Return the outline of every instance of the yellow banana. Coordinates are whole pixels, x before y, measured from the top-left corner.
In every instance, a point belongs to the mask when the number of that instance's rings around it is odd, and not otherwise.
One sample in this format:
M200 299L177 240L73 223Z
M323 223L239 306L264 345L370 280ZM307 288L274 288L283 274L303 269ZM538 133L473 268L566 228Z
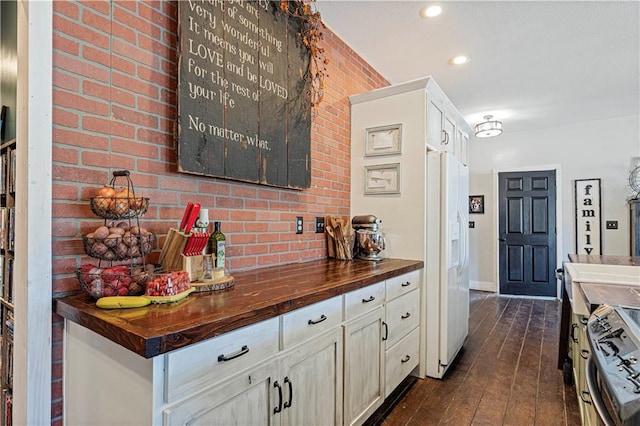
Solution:
M103 297L97 300L96 304L98 308L108 309L129 308L142 307L150 304L152 302L148 298L141 296L110 296L106 297Z

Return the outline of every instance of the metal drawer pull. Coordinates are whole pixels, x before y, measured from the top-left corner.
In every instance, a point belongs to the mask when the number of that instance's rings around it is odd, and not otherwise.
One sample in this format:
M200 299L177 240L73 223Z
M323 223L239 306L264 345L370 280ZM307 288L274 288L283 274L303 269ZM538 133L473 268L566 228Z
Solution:
M402 282L401 287L406 287L412 284L411 283L410 281L409 281L407 281L403 283Z
M588 323L588 318L584 317L581 316L580 319L580 323L583 325L587 325Z
M277 381L274 382L274 387L278 389L279 398L279 402L277 407L274 407L274 411L273 409L274 414L278 413L282 411L282 388Z
M573 323L571 326L570 337L574 343L579 343L578 339L575 336L574 331L579 327L577 324Z
M375 297L373 296L371 296L367 299L362 299L362 303L367 303L375 300Z
M589 357L590 353L588 350L582 349L580 352L581 357L586 360Z
M289 376L285 377L284 382L286 384L288 384L289 392L289 400L283 404L285 409L291 407L292 405L292 399L293 391L291 379L290 381L288 377Z
M218 358L218 362L222 362L232 360L241 356L244 355L249 352L249 349L247 345L243 345L245 346L242 346L241 350L234 354L229 356L225 356L224 354L219 355Z
M382 323L384 327L385 331L384 338L383 336L382 341L386 341L388 338L388 327L387 323L383 321Z
M410 317L411 315L412 314L408 312L400 317L402 318L400 319L406 319Z
M327 318L323 313L319 319L314 321L314 320L309 319L308 322L309 325L313 325L317 324L326 320Z
M582 401L587 404L591 404L591 396L589 392L585 390L584 389L581 393L581 397L580 395ZM586 397L584 396L588 396L589 398L588 400L584 398Z
M401 360L401 363L405 363L409 361L410 359L410 355L407 354L405 358Z

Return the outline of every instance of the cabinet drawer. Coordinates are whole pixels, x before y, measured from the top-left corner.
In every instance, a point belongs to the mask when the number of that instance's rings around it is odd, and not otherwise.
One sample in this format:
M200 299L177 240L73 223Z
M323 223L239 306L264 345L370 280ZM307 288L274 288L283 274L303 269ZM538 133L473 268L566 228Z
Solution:
M164 426L181 425L214 425L229 424L244 425L255 424L266 425L271 424L272 416L271 410L277 399L274 395L274 377L277 372L277 361L270 361L251 368L241 374L179 402L175 405L165 408L162 413Z
M386 356L385 397L388 397L393 390L402 382L418 364L419 358L419 329L417 326L408 334L386 352Z
M165 355L164 401L170 403L223 379L252 365L274 356L278 353L279 318L275 317L222 335L188 347L171 352Z
M400 297L387 303L385 321L387 325L387 333L386 348L390 348L411 330L419 324L419 293L416 288L414 291L407 293Z
M338 296L303 308L301 308L286 314L282 315L282 349L289 348L313 337L333 327L339 326L342 321L342 296Z
M386 280L386 298L388 302L408 292L418 288L420 283L421 271L419 270L405 274Z
M345 296L345 321L356 317L363 313L370 311L383 304L385 297L385 281L347 293Z

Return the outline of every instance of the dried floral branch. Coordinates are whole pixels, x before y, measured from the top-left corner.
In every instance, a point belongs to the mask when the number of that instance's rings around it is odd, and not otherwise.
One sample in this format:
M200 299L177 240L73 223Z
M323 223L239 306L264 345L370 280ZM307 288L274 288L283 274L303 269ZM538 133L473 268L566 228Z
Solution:
M327 67L329 60L326 56L325 49L318 45L323 38L323 30L326 28L321 19L320 13L315 9L315 0L280 0L280 10L290 16L301 20L301 28L298 34L303 44L309 51L311 55L311 59L305 77L310 79L310 100L312 108L316 109L322 101L324 96L324 81L327 75Z

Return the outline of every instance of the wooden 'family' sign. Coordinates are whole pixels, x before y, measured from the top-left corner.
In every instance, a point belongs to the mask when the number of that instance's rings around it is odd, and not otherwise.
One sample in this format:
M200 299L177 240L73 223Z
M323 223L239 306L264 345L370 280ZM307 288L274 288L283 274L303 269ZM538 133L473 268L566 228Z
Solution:
M278 10L276 2L264 0L255 1L239 0L179 1L178 165L181 172L231 179L287 188L304 189L310 187L310 148L311 106L306 75L311 55L298 36L301 23Z

